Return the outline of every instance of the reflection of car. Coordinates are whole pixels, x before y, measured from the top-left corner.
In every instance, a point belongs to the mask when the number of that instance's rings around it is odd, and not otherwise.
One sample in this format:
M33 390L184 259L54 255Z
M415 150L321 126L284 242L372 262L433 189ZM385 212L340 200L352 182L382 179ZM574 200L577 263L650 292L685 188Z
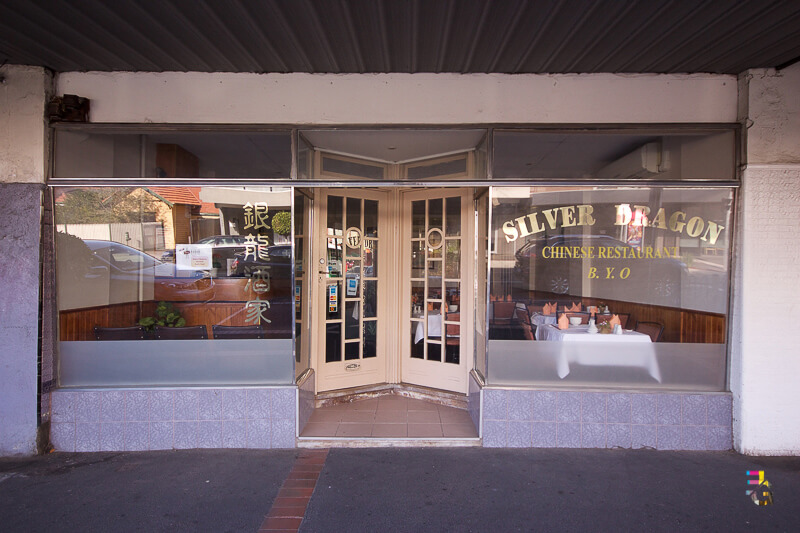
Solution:
M174 263L176 260L175 255L175 251L174 249L170 249L168 250L164 250L164 251L161 256L160 260L163 262L167 262Z
M248 254L244 251L236 252L231 268L233 275L238 276L250 277L252 273L269 266L272 279L290 279L291 272L292 249L291 245L276 245L267 247L268 257L260 258L256 257L257 254Z
M246 247L246 235L219 235L198 240L192 244L201 245L210 245L212 248L212 264L214 268L222 269L227 268L227 259L234 259L236 254L245 251Z
M534 290L559 294L581 295L675 306L680 303L681 282L687 268L679 258L664 257L663 248L658 250L662 257L646 256L641 250L607 235L562 235L535 239L527 242L515 253L514 282L524 290Z
M174 263L164 263L141 251L126 245L111 241L95 240L82 240L93 254L86 275L87 280L103 278L107 276L113 285L151 280L157 286L165 291L167 296L195 296L199 300L213 297L214 284L207 271L191 271L177 270Z

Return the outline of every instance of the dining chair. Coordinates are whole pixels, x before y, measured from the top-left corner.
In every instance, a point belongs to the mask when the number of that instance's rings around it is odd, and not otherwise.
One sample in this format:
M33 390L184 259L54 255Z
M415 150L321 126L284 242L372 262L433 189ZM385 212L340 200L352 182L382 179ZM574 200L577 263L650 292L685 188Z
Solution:
M163 340L181 340L204 339L208 339L207 329L205 325L199 325L195 326L175 327L169 327L155 326L154 330L156 339Z
M266 337L265 328L261 325L235 326L216 325L212 325L213 339L263 339Z
M658 342L663 334L664 327L661 323L653 322L639 321L634 330L638 332L646 334L650 336L652 342Z
M94 329L95 340L140 340L145 338L145 328L142 326L120 327L105 327L95 326Z
M516 302L510 301L496 301L492 302L493 310L492 316L495 321L510 321L514 314L516 307Z
M458 345L460 342L460 324L451 324L445 323L446 337L446 345ZM451 312L445 314L445 321L460 321L460 312Z

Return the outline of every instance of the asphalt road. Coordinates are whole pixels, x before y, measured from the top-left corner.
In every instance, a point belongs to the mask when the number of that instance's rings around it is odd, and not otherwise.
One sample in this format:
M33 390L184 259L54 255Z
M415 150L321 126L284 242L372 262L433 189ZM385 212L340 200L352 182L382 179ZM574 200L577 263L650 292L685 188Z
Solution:
M329 454L299 531L303 532L550 531L800 531L800 458L749 457L727 452L671 452L648 450L587 450L421 449L333 449ZM298 454L299 450L191 450L187 451L63 454L17 459L0 459L0 532L65 531L96 532L157 531L257 532ZM749 470L763 470L773 489L773 506L755 506L746 494Z

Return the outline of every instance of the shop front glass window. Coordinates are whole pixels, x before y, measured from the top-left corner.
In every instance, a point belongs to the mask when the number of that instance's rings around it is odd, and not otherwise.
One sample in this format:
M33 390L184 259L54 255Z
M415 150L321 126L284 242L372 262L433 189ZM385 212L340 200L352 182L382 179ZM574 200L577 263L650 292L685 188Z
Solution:
M490 230L490 300L487 307L489 343L488 370L490 384L649 388L723 391L725 386L730 252L733 192L727 188L628 188L572 186L568 187L493 187Z
M138 187L106 188L54 188L59 329L60 386L280 384L293 382L292 334L294 326L295 306L292 266L292 191L287 188L251 187Z

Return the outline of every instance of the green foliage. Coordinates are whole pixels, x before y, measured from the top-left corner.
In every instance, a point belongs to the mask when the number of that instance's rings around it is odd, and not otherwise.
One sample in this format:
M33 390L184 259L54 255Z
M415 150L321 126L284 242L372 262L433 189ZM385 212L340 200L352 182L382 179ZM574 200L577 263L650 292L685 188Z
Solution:
M275 232L281 235L288 235L291 231L291 214L286 211L281 211L272 216L272 227Z
M181 315L179 310L175 309L172 303L160 301L157 306L154 315L140 319L138 324L144 327L148 331L152 330L155 326L178 327L185 327L186 321Z
M63 201L58 203L55 210L56 224L77 224L143 222L155 220L155 211L158 200L141 189L131 188L92 188L90 189L75 189L64 193Z

